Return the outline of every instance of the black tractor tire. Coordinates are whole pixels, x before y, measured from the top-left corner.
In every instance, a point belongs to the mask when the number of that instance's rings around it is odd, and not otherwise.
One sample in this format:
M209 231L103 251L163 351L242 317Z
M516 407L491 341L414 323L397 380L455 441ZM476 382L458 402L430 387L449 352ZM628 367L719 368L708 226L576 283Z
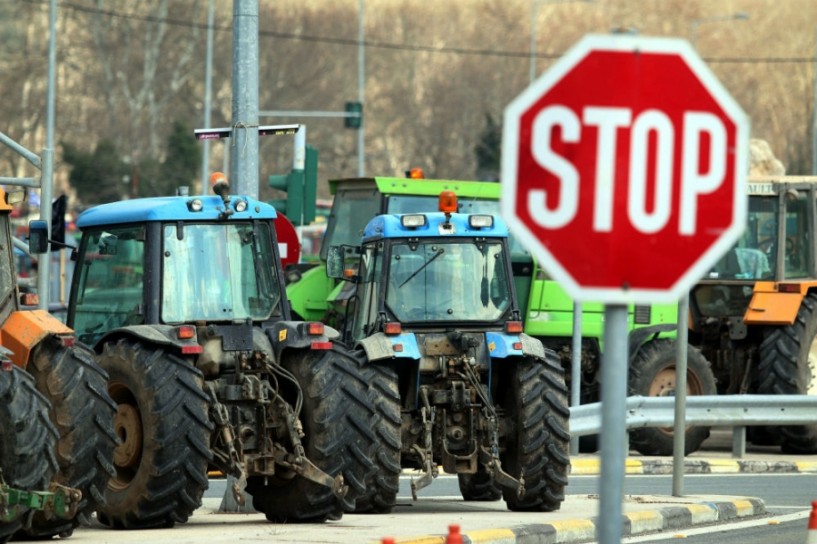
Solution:
M375 468L366 479L362 488L351 490L355 504L353 509L346 512L379 514L391 512L395 504L399 486L399 478L401 471L401 405L398 387L398 377L393 367L387 364L367 364L365 354L362 350L355 353L355 358L363 365L362 369L366 380L370 385L370 397L377 410L377 420L374 425L375 440L371 445L374 449L366 455L373 461Z
M92 513L103 503L108 480L114 475L113 458L117 440L113 427L116 406L107 392L107 375L95 361L93 351L82 345L62 346L57 338L52 336L47 338L34 349L28 370L34 377L37 389L49 400L51 406L49 417L59 431L59 442L55 450L59 464L55 482L61 485L77 489L83 494L74 519L47 518L41 511L34 514L31 527L25 531L28 537L45 538L70 535L80 522L88 524Z
M676 348L676 340L660 338L644 343L630 363L628 377L628 395L655 396L675 396ZM673 454L674 428L644 427L630 431L629 436L630 447L645 456L669 456ZM688 345L687 358L687 395L717 395L716 379L709 363L697 348ZM685 433L685 455L698 450L710 434L710 428L706 426L687 426Z
M29 491L47 491L52 478L58 469L58 464L54 451L58 438L58 431L51 422L48 415L49 407L48 400L37 391L34 380L28 373L16 367L12 367L11 371L0 370L0 428L2 432L0 443L0 467L4 483L13 488ZM22 512L14 520L0 523L0 542L5 543L25 524L29 525L32 512Z
M331 350L293 350L282 353L282 367L292 374L303 392L303 396L299 419L303 427L304 436L302 442L306 456L314 465L332 477L341 474L348 491L340 501L329 487L320 485L281 467L273 477L248 477L246 491L253 497L253 507L274 523L322 523L329 519L339 519L344 512L354 509L356 497L365 493L367 484L378 467L375 460L379 443L376 432L377 406L370 390L367 376L353 355L336 344ZM292 391L283 393L292 406L296 406L295 397Z
M464 500L469 501L496 501L502 499L502 489L498 486L490 475L486 473L484 469L481 465L475 474L458 474L459 489Z
M772 328L768 330L760 349L760 362L758 366L758 394L817 396L817 295L812 293L804 297L794 323L790 325ZM817 454L817 424L777 427L782 452L796 454Z
M207 467L213 456L209 444L214 425L208 418L209 399L203 388L204 381L200 371L184 360L160 346L144 344L129 337L104 344L99 360L100 365L109 375L108 390L117 406L114 429L121 442L114 452L115 476L109 480L105 496L106 502L98 511L99 522L114 528L139 529L173 526L176 522L184 523L200 504L204 491L208 488Z
M564 489L567 484L570 463L569 450L570 442L568 392L565 382L563 369L555 352L547 349L545 361L524 358L513 364L510 374L510 382L505 388L505 397L499 400L510 432L506 435L500 458L504 470L515 478L524 478L525 492L521 498L512 490L503 490L504 499L508 508L513 511L554 511L559 510L564 499Z

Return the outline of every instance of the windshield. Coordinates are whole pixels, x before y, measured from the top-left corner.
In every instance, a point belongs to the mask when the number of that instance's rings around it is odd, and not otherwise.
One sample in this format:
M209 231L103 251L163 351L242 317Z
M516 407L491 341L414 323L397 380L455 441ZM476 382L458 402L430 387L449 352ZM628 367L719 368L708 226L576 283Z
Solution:
M420 242L413 240L408 242L392 244L388 262L386 304L401 322L422 321L498 321L510 305L511 292L506 269L505 253L501 243L448 240L429 240Z
M269 225L265 223L229 223L221 224L185 224L181 229L174 224L164 226L163 264L162 321L170 323L203 320L262 320L279 314L280 289L275 275L276 265Z
M749 203L747 227L741 238L733 248L724 255L708 275L708 279L771 279L775 278L776 264L778 259L779 221L778 206L779 200L777 195L769 196L750 196ZM807 194L791 190L786 194L785 229L783 256L783 277L787 279L807 277L807 257L806 250L808 246Z

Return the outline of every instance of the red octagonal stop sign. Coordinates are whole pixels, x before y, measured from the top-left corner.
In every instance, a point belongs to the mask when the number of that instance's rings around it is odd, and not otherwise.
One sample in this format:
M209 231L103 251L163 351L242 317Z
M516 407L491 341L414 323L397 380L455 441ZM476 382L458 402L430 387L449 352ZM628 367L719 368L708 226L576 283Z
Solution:
M587 36L505 109L502 147L501 210L512 231L574 299L613 303L672 301L680 298L742 234L746 215L745 179L748 168L749 119L685 40L618 36Z

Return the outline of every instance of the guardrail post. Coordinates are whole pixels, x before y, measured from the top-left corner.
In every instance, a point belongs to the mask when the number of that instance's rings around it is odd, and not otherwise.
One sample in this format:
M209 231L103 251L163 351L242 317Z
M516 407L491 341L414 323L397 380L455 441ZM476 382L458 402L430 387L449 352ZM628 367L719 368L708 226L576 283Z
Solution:
M746 451L746 426L734 426L732 434L732 458L744 458Z

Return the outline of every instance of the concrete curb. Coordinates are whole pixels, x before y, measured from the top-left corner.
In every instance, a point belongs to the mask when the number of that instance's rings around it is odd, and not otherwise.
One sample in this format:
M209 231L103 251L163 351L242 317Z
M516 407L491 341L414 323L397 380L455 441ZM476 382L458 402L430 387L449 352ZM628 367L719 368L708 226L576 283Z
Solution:
M687 459L685 461L684 474L691 474L764 473L817 473L817 461L778 461L731 459ZM628 457L625 464L625 474L656 475L673 474L673 464L672 459L656 459L642 460ZM571 461L571 475L595 475L600 474L601 462L599 458L588 458L584 459L573 457Z
M622 514L624 519L622 536L626 537L655 532L667 531L767 514L765 504L759 499L748 498L730 501L704 501L692 504L665 506L655 510L636 511ZM546 524L533 524L521 525L504 529L490 529L462 532L464 544L561 544L589 542L596 538L596 525L598 517L586 519L561 520ZM429 535L395 540L399 544L444 544L446 537L438 535Z

